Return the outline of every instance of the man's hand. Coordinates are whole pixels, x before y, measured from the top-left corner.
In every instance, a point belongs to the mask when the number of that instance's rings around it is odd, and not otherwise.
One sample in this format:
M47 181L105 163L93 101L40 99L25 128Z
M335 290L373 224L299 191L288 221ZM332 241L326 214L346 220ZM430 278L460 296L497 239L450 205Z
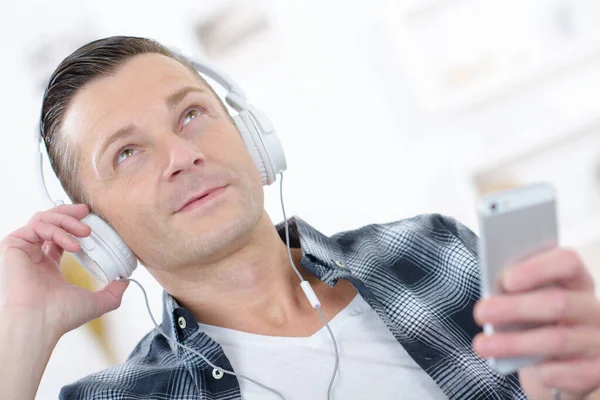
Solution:
M474 308L474 319L481 325L490 323L498 326L517 323L534 323L542 326L527 331L510 333L480 334L475 337L473 345L476 352L483 357L544 357L544 362L521 369L519 373L520 383L531 400L551 399L551 387L561 390L561 400L582 399L600 387L600 303L595 295L593 280L579 256L572 250L559 248L532 257L507 269L500 281L504 294L479 301Z
M63 251L77 252L81 247L69 234L79 237L87 237L92 230L80 220L90 212L86 205L61 205L50 210L36 214L28 224L12 233L0 242L0 399L32 399L35 395L41 377L54 346L63 334L118 307L127 286L126 282L112 282L100 291L94 293L74 285L65 280L59 269L60 261Z

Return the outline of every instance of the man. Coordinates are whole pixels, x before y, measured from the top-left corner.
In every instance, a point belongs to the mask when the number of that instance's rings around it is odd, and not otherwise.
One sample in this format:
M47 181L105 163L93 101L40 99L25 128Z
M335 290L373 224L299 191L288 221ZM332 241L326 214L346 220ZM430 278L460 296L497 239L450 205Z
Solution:
M113 37L89 43L64 60L52 77L43 102L42 127L54 169L72 200L87 204L112 225L165 290L162 330L173 340L205 355L216 366L251 377L283 394L288 399L325 399L335 357L318 313L307 302L288 259L280 225L275 227L264 210L261 180L228 113L208 85L184 61L149 39ZM340 367L332 395L337 399L500 399L551 399L551 388L561 389L563 399L582 399L600 385L600 310L591 279L579 258L569 249L552 250L511 268L501 281L508 294L479 303L476 237L457 221L437 215L428 215L388 224L373 225L327 237L297 217L290 220L293 261L319 297L326 320L330 322L340 348ZM127 284L115 281L94 294L66 283L57 268L62 251L78 252L79 246L69 234L85 238L91 229L80 221L90 210L87 205L61 205L35 215L30 222L4 239L0 248L0 391L2 399L33 399L52 349L63 334L118 307ZM269 399L278 397L260 386L212 368L198 354L174 345L154 329L140 341L126 362L64 387L60 399L238 399ZM520 370L518 375L503 377L490 370L482 356L545 356L549 361ZM476 323L546 322L547 327L523 333L482 336ZM191 196L211 188L222 188L212 198L192 207L182 207ZM559 287L534 290L553 282Z

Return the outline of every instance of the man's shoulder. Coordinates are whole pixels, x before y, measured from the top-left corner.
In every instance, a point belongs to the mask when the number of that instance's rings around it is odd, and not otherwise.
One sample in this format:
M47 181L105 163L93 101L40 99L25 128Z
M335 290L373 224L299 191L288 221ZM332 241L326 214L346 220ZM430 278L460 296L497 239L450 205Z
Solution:
M366 242L370 241L386 245L397 246L398 242L403 243L408 246L416 244L417 242L430 244L432 246L440 246L457 245L463 247L475 256L477 255L477 236L467 227L452 217L436 214L421 214L416 216L385 223L375 223L363 226L359 228L337 233L331 237L342 246L353 245L357 242Z
M404 291L411 296L420 298L447 291L459 291L464 295L464 299L479 299L479 264L477 248L477 236L468 228L453 218L439 214L423 214L417 216L392 222L366 225L357 229L338 233L331 237L341 251L354 276L378 289L383 286L396 288L383 291L380 296L383 301L394 299L399 291ZM463 307L462 303L456 307Z
M170 394L166 392L171 375L182 367L165 338L154 328L139 341L125 362L87 376L62 388L59 396L59 400L68 400L121 399L130 398L130 396L139 396L148 393L163 393L166 397Z

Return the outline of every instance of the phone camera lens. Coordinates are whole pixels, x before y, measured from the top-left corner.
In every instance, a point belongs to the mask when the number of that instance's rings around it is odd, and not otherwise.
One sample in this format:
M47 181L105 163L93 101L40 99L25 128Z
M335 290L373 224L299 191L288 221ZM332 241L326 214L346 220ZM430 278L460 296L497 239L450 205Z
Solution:
M494 211L497 209L497 205L496 203L492 203L490 206L490 208L493 212Z

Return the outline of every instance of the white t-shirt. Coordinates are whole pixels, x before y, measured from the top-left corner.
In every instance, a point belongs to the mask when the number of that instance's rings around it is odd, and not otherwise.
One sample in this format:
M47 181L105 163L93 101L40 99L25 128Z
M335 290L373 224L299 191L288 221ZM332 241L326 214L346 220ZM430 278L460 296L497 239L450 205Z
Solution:
M416 363L399 343L376 313L358 293L353 300L329 322L337 342L340 355L339 367L332 393L334 400L413 399L448 399L439 387ZM325 400L335 361L334 351L329 334L325 327L308 337L279 337L254 334L203 324L199 327L221 345L236 372L245 375L279 391L289 400ZM239 379L243 400L278 400L276 395L244 379Z

